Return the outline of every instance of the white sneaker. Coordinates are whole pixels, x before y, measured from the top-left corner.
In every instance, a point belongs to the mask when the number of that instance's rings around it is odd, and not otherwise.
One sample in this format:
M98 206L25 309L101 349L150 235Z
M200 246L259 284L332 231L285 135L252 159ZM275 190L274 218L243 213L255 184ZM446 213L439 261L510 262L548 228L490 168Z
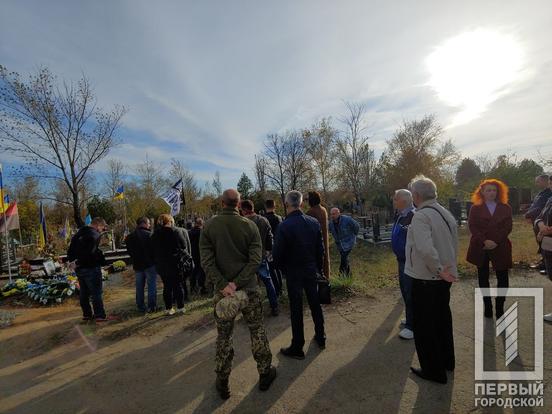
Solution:
M167 315L170 315L171 316L175 314L176 312L174 308L174 307L170 309L165 311L166 316Z
M552 322L552 313L551 313L544 315L544 320L548 322Z
M406 340L410 340L414 339L414 336L413 331L407 328L405 328L401 330L399 334L399 337Z
M185 312L185 308L183 307L178 309L177 310L176 312L180 314L184 314Z

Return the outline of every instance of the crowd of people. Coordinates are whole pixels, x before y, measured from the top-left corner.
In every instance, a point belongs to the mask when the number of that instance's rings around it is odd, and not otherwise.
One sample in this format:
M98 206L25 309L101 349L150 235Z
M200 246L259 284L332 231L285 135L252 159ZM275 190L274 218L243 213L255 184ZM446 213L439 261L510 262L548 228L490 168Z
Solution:
M317 192L308 192L309 209L303 213L303 194L294 190L285 195L285 219L276 214L274 200L266 200L264 215L256 214L253 202L242 199L236 190L228 189L221 195L222 212L205 222L199 217L189 230L176 226L172 216L164 214L159 217L152 233L150 218L138 218L136 229L125 239L136 275L136 306L140 312L155 312L157 308L157 273L163 281L163 298L167 315L183 313L188 294L187 279L192 292L213 296L216 327L216 388L222 399L230 398L229 380L234 352L232 338L235 317L241 312L251 334L251 347L260 377L259 388L266 391L277 376L263 318L263 296L258 288L261 281L264 286L273 317L279 314L279 298L286 282L292 331L290 345L279 350L284 357L304 359L303 293L307 299L314 325L315 335L313 339L321 350L326 347L326 334L318 290L319 282L330 279L329 233L332 235L340 255L339 277L352 277L349 254L355 245L360 228L358 222L334 208L327 213ZM454 371L455 363L450 294L451 285L457 280L458 228L456 218L437 201L437 187L431 179L419 175L413 179L407 189L398 189L392 197L396 215L392 231L392 248L397 260L400 289L405 305L405 319L401 321L400 339L414 340L420 368L410 368L414 374L424 379L443 384L447 382L447 372ZM471 236L466 260L477 267L478 283L481 288L490 287L490 266L496 271L497 287L508 288L509 271L512 267L512 245L509 239L513 224L512 210L508 203L508 187L500 180L486 179L473 192L468 224ZM81 288L80 299L84 320L106 321L102 299L101 267L106 262L99 248L100 235L107 228L104 219L95 218L90 225L80 229L71 240L67 258L76 269ZM526 218L532 223L546 273L552 280L552 177L538 176L536 181L541 190L527 211ZM504 312L505 297L496 297L493 306L492 297L484 297L484 317L500 319ZM544 319L552 322L552 314L547 314ZM144 293L146 285L148 294L146 307Z

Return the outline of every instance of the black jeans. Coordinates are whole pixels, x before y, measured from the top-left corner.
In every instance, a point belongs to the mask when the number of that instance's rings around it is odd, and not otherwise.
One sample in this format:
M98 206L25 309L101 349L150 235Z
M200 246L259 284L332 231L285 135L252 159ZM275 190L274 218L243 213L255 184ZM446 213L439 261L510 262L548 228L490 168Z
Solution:
M339 272L341 276L350 276L351 274L349 259L349 255L351 251L352 250L344 251L340 250L340 265Z
M552 251L542 251L542 255L544 259L546 272L550 280L552 280Z
M174 274L168 274L164 273L160 274L161 278L163 282L163 297L166 309L168 310L172 308L174 301L176 301L178 310L184 307L184 290L183 284L184 280L179 274L175 272Z
M315 327L315 337L320 340L325 340L324 319L322 309L319 300L317 283L314 277L310 278L304 277L301 275L286 274L289 300L292 331L292 341L291 346L297 350L302 350L305 342L304 335L303 312L303 290L305 292Z
M446 370L453 370L455 366L454 345L453 338L452 317L449 304L451 283L440 280L429 281L412 278L412 290L413 322L415 345L421 369L427 375L435 379L446 379Z
M190 281L190 288L192 291L199 287L203 292L205 289L205 282L206 276L204 271L201 266L196 265L193 270L191 274Z
M102 296L102 278L101 267L96 267L92 268L78 268L76 272L79 282L80 291L79 292L80 303L83 313L83 318L90 318L94 317L99 318L105 318L106 314L104 308ZM90 305L90 298L92 302L94 313L92 313L92 309Z
M479 288L490 288L490 283L489 278L490 274L489 257L488 253L485 253L485 263L482 267L478 267L478 272ZM504 270L496 270L497 284L497 288L508 288L509 284L508 269ZM497 306L503 306L505 301L505 297L497 297L496 302ZM492 302L491 297L484 297L484 302L486 306L491 306Z

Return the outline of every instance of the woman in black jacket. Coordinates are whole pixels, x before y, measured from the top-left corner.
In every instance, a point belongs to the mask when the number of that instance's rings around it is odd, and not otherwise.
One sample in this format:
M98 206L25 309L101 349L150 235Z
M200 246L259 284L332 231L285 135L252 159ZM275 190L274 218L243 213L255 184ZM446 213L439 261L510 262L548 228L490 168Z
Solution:
M183 280L179 265L183 256L190 256L190 244L186 233L180 231L174 227L174 218L168 214L162 214L158 219L159 228L157 228L152 237L152 243L156 268L163 282L163 296L167 314L173 315L177 312L184 313L184 307ZM177 310L174 309L173 304L175 300L177 305Z

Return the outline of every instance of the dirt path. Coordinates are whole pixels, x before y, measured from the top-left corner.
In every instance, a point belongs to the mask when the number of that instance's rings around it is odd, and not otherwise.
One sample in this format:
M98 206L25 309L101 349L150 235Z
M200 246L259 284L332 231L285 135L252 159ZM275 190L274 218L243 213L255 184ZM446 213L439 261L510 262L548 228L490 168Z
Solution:
M258 392L255 364L250 354L248 333L244 323L238 322L234 336L235 356L231 384L232 398L225 402L219 400L214 389L213 357L216 332L209 316L201 312L179 317L132 318L97 328L79 324L78 310L73 304L49 310L48 316L30 310L18 318L15 325L0 331L0 412L13 413L219 413L369 412L466 413L474 410L474 341L473 280L464 280L453 288L452 298L457 362L457 370L448 385L441 386L419 381L409 374L409 365L417 365L414 343L400 340L397 335L403 308L397 290L382 290L374 297L359 297L330 306L325 309L329 347L324 352L307 343L305 361L288 360L276 354L279 348L288 344L290 337L288 314L284 312L278 318L267 318L267 328L279 376L268 393ZM545 408L517 412L552 412L552 348L552 324L544 327L545 359ZM525 275L518 272L511 280L511 287L539 286L545 288L545 310L552 313L552 283L535 273ZM495 357L490 363L499 367L503 358L503 347L499 344L496 354L492 349L485 353ZM531 365L526 356L530 343L521 341L520 353L524 361L516 360L513 364ZM531 336L530 324L520 324L520 339ZM312 324L307 313L306 338L313 336ZM520 300L520 315L530 307Z

